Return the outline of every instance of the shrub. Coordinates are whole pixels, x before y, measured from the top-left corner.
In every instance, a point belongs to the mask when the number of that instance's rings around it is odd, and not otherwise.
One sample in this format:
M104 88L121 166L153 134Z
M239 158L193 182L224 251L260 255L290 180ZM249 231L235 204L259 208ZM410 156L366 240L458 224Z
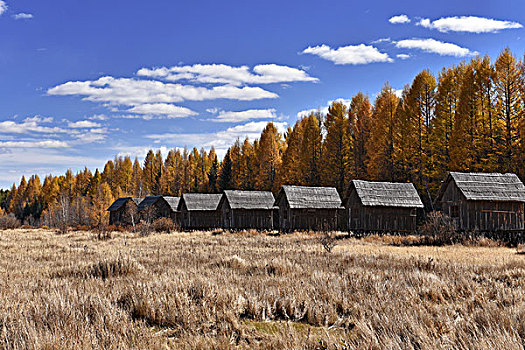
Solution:
M98 228L93 230L94 235L95 233L95 238L99 240L106 240L111 239L111 231L112 233L111 226L109 226L102 225Z
M107 226L106 230L112 232L125 232L126 230L125 228L119 225L111 225Z
M451 218L441 212L434 211L434 212L429 213L425 222L420 228L419 232L428 239L430 244L441 245L452 244L460 242L462 238L459 234Z
M7 215L0 216L0 229L12 229L19 228L21 225L20 221L16 218L14 214L11 213Z
M331 235L328 231L322 234L322 235L318 240L319 242L325 250L329 253L331 252L333 248L337 245L336 239L333 233Z
M96 278L105 279L122 276L132 275L139 272L144 268L139 263L129 257L118 256L117 258L105 258L91 265L65 269L57 272L52 277L59 278L65 278L69 277L78 278Z
M138 232L140 236L144 236L143 237L150 235L152 231L152 226L150 223L142 221L136 227L136 232Z
M156 233L165 232L169 233L174 230L175 230L175 226L173 222L170 218L162 217L157 219L152 223L152 228Z

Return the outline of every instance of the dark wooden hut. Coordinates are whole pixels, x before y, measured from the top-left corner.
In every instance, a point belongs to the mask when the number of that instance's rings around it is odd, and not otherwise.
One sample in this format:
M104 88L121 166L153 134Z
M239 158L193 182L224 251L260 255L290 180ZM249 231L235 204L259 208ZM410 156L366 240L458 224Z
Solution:
M181 196L178 207L180 218L180 224L182 228L186 230L207 229L219 228L222 227L220 212L218 210L218 205L221 198L222 194L185 193Z
M338 227L338 215L339 211L343 210L341 199L336 189L332 187L318 187L292 186L284 185L280 190L278 194L274 205L278 207L279 223L279 228L281 231L304 230L327 231L336 230Z
M470 231L475 230L486 232L524 230L524 215L525 187L516 174L506 173L467 173L451 172L446 177L442 184L434 203L436 208L452 218L458 230Z
M110 212L109 220L109 224L112 225L128 226L138 223L139 219L137 208L142 199L141 198L123 197L124 198L119 198L106 210Z
M424 207L422 202L413 184L407 183L373 182L358 180L353 180L350 184L348 195L344 202L346 210L346 216L349 231L408 232L415 231L416 227L417 209Z
M170 218L175 221L178 219L177 212L177 208L179 200L179 197L152 196L148 196L143 199L138 206L138 210L141 219L148 222L152 222L159 218L164 217Z
M274 197L271 192L261 191L253 191L225 190L218 205L218 209L222 217L222 225L224 229L239 230L244 229L273 230L273 219Z

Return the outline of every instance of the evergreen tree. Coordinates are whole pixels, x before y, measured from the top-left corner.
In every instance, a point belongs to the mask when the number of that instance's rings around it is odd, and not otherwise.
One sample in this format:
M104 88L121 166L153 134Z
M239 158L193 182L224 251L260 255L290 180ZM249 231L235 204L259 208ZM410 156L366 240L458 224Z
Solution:
M219 181L219 189L221 192L225 190L232 189L231 184L232 168L232 164L230 156L230 149L228 149L221 166Z

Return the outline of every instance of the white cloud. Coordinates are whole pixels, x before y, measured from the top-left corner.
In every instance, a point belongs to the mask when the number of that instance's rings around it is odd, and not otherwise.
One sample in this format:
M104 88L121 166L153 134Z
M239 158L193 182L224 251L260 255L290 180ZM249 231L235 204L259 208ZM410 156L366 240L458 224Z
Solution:
M130 145L122 146L122 145L114 148L117 152L117 156L128 156L132 159L136 157L142 160L145 158L150 149L155 153L159 150L163 156L166 156L171 149L177 149L177 147L173 148L169 148L165 146L156 147L146 146L134 146Z
M91 120L105 121L109 119L106 115L101 115L102 114L98 115L94 115L90 117L87 118Z
M411 57L409 54L397 54L396 57L403 60L407 59Z
M395 95L399 98L401 98L403 93L403 89L396 89L394 88L392 89Z
M70 122L68 123L68 127L73 128L93 128L102 126L98 123L92 121L86 120L83 120L75 122Z
M7 4L3 1L0 0L0 15L1 15L6 12L8 8Z
M220 112L220 109L215 107L214 108L210 108L206 109L206 113L207 112L211 114L216 114Z
M55 140L45 140L37 141L31 140L33 141L0 141L0 148L63 148L68 146L67 142L63 141Z
M13 14L13 18L16 20L23 19L32 19L33 17L33 15L29 13L19 13L14 15Z
M452 43L448 43L436 40L431 38L423 39L414 38L412 39L407 39L396 42L396 48L413 49L418 49L427 52L432 53L436 53L440 55L446 55L450 56L463 57L471 55L475 55L478 53L476 51L472 51L467 48L464 48Z
M386 42L391 42L391 38L389 37L385 37L387 38L382 38L369 42L372 44L374 44Z
M0 122L0 133L9 134L16 134L39 133L64 133L68 131L58 127L51 127L39 125L42 123L48 123L52 121L52 118L43 118L39 116L35 116L24 119L23 122L19 123L10 120L6 121Z
M262 131L266 126L269 121L260 121L256 122L250 122L246 124L237 125L214 133L172 133L147 135L146 138L154 140L154 142L173 142L174 146L183 147L186 145L196 146L199 150L202 147L208 149L212 146L216 149L217 153L220 157L224 156L226 151L238 138L242 140L247 137L252 141L259 138ZM287 122L273 122L280 133L285 133Z
M186 80L201 83L226 84L238 85L247 84L262 84L292 82L315 82L319 79L310 76L303 70L291 67L273 64L268 64L256 65L251 72L249 66L234 67L223 64L194 64L196 65L174 66L169 68L165 67L151 69L143 68L138 71L136 75L147 77L172 81Z
M199 114L187 108L165 103L155 103L153 104L145 104L137 105L127 110L125 112L147 115L160 115L165 116L169 118L182 118Z
M228 99L246 101L269 98L278 98L277 94L270 92L258 87L239 87L227 85L217 86L210 88L159 82L161 81L140 80L125 78L115 78L110 76L106 76L94 81L71 81L51 88L46 92L50 95L74 95L85 96L84 99L89 101L102 102L113 104L134 106L142 104L181 102L187 100L198 101L216 99Z
M374 62L392 62L393 60L389 57L387 53L383 53L373 46L364 44L356 45L350 45L333 49L327 45L323 44L323 45L313 47L309 47L303 51L303 53L312 54L333 62L338 65L352 64L352 65L373 63Z
M103 134L99 133L95 131L96 132L90 132L76 135L76 139L79 141L77 143L85 144L86 143L97 143L101 142L105 140L107 136Z
M410 23L411 20L409 19L407 15L404 14L400 15L394 16L389 19L389 22L393 24L399 24Z
M297 118L307 117L313 113L318 113L319 111L322 115L326 115L330 106L331 106L333 102L341 102L348 107L350 105L351 101L351 100L346 99L342 98L338 98L333 100L327 101L326 105L322 107L315 108L304 110L301 111L297 113Z
M436 29L441 32L447 32L451 31L477 33L494 33L506 29L512 29L523 28L522 24L515 22L499 20L488 18L473 16L455 16L451 17L445 17L432 21L429 19L422 19L416 24L427 28L432 29Z
M276 117L275 109L262 109L260 110L254 109L248 110L235 112L231 111L223 111L219 112L218 116L209 120L216 122L244 122L249 120L258 119L275 119Z

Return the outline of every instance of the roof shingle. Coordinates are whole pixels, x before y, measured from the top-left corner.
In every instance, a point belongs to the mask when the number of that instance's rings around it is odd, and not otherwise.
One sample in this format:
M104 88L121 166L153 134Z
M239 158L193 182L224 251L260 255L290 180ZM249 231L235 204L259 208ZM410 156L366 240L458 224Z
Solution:
M423 208L424 206L413 184L409 183L374 182L359 180L353 180L352 185L356 190L356 192L361 201L362 205L367 206L405 207L406 208Z
M454 181L461 192L467 200L480 201L512 201L525 202L525 186L521 181L516 174L508 173L469 173L451 172L448 175L441 189L437 199L440 199L447 183L452 180Z
M230 190L225 190L224 195L228 201L231 209L272 209L274 204L274 197L271 192L261 191L252 191Z
M342 202L338 193L334 187L317 187L297 186L283 185L277 198L279 199L281 195L285 194L291 209L337 209L341 208Z
M179 203L179 207L183 201L184 202L188 211L196 210L203 211L212 211L217 209L220 200L223 194L215 194L193 193L185 193L181 195L181 200Z
M126 197L121 197L114 201L112 205L106 210L109 211L116 211L120 209L126 204L128 200L133 200L133 201L137 206L141 201L143 199L138 198Z

